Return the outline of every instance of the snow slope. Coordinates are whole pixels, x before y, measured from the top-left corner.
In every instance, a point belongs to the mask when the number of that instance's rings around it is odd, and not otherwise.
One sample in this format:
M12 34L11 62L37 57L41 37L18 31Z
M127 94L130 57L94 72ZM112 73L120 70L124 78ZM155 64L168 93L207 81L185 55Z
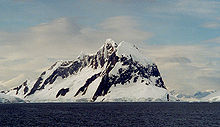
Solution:
M210 94L207 96L202 98L202 101L217 102L220 102L220 91L216 91L218 92L215 92L211 94Z
M7 90L7 95L15 96L31 102L86 102L93 101L91 102L110 101L166 101L167 90L165 86L159 71L156 65L142 54L136 46L129 43L123 41L118 44L111 39L107 39L103 46L95 53L93 54L86 55L82 53L74 60L68 61L58 61L47 70L46 70L34 81L26 81L19 86L8 91Z

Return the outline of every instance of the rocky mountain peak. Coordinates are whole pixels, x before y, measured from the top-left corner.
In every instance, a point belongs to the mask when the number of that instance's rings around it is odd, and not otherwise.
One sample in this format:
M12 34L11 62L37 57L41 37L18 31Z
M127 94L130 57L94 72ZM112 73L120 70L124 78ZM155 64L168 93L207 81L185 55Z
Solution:
M135 45L127 42L123 41L118 44L111 39L107 39L101 48L94 54L86 55L82 53L78 56L76 60L68 61L61 61L57 62L47 70L40 75L35 82L31 83L24 83L23 87L18 87L7 94L18 96L25 99L34 100L56 100L65 99L75 101L84 101L81 99L86 99L86 101L103 101L116 100L121 98L130 99L144 99L152 97L153 98L160 98L165 95L166 91L167 91L159 71L156 65L148 60L139 50Z

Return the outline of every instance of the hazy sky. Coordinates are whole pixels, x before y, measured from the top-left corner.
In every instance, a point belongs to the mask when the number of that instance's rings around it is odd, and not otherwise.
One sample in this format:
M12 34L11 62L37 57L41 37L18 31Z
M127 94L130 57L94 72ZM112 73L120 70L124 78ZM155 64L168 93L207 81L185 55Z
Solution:
M73 59L82 51L88 53L92 53L99 49L106 38L111 38L118 42L124 40L136 44L146 56L154 61L158 66L166 84L170 90L174 89L190 93L200 90L207 90L211 89L220 90L220 2L216 0L123 0L31 0L0 0L0 89L7 88L21 84L27 78L33 80L44 70L46 69L57 60L69 60Z

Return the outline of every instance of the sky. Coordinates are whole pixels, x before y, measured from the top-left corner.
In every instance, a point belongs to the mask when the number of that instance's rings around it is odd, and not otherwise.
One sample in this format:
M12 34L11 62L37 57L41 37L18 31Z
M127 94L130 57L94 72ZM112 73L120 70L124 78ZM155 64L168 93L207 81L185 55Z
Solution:
M35 80L40 73L58 60L71 60L77 57L80 52L93 53L100 48L107 38L111 38L117 42L124 40L134 44L138 46L143 54L157 64L165 83L169 90L175 90L187 93L193 93L197 91L214 90L220 90L220 1L216 0L147 0L67 0L63 1L59 0L0 0L0 89L7 89L18 85L27 79Z

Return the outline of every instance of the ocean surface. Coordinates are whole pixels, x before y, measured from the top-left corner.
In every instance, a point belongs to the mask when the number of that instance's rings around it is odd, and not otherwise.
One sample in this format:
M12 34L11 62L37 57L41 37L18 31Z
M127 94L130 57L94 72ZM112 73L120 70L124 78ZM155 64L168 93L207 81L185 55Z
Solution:
M109 126L136 126L159 127L166 127L170 126L179 127L220 127L220 103L159 103L153 103L41 103L7 104L0 104L0 126L22 126L20 127L29 126L91 126L100 126L104 127Z

